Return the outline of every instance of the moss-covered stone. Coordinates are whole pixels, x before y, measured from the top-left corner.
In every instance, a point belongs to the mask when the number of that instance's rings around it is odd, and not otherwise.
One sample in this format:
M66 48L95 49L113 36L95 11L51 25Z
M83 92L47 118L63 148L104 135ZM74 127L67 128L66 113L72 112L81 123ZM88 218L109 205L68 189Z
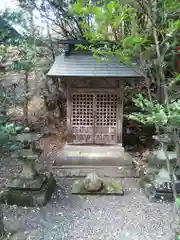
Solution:
M36 206L42 206L47 204L47 203L50 199L55 189L56 183L56 182L52 174L50 174L46 179L43 184L39 190L15 189L11 188L7 189L3 192L0 195L0 202L2 203L6 203L10 205L27 206L31 207Z
M43 174L38 174L37 172L36 176L35 176L31 179L26 178L22 177L21 176L14 179L8 186L8 188L12 189L23 190L40 190L42 186L47 179L47 177Z
M90 192L94 192L99 191L102 187L102 183L103 185L102 181L99 176L95 173L90 173L85 177L84 182L84 186L86 190Z
M152 183L152 176L151 176L145 175L147 176L143 176L140 180L139 183L140 187L144 192L147 198L148 197L150 199L154 199L155 197L156 192L154 187Z
M81 179L74 182L72 186L72 194L83 195L122 195L120 196L124 195L124 191L123 191L122 187L116 184L111 182L107 182L103 181L102 188L98 191L89 191L85 188L84 181L85 180Z
M156 175L156 176L151 175L147 175L145 176L144 176L140 179L139 184L144 193L148 199L153 200L154 200L173 201L174 199L170 181L168 179L164 179L160 176ZM176 180L175 185L176 191L179 196L180 193L180 182Z

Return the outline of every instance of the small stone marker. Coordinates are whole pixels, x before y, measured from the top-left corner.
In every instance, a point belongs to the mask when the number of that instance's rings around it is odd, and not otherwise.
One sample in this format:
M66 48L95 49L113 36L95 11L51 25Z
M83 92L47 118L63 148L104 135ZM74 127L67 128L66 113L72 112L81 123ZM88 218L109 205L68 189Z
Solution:
M123 196L124 194L124 190L123 192L122 186L120 186L117 184L110 181L105 181L100 178L96 173L89 173L84 179L78 180L73 183L72 190L72 194L81 195L116 195Z
M92 173L88 174L84 180L84 185L85 189L89 192L94 192L99 191L102 187L103 183L99 176L95 173Z

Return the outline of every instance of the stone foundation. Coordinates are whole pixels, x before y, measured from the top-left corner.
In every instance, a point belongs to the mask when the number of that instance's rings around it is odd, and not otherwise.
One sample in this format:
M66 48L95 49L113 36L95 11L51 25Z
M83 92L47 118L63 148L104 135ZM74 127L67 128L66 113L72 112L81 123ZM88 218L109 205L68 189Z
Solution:
M31 207L36 206L41 206L46 205L49 200L50 200L53 193L55 189L56 183L56 182L52 174L50 174L47 178L44 174L43 177L43 178L47 179L43 182L42 186L38 189L18 189L8 188L0 194L0 202L2 203L6 203L10 205L27 206Z
M118 145L106 146L101 146L93 145L89 146L85 145L67 145L67 144L57 153L55 165L65 165L63 166L68 165L74 166L72 165L91 166L132 166L132 162L133 160L131 155L126 152L124 152L124 148Z
M156 187L152 184L152 180L148 178L150 177L148 176L144 176L140 181L139 183L141 188L143 189L144 193L149 200L153 200L154 201L158 200L169 201L174 201L174 197L173 194L172 189L168 189L167 187L163 187L162 189L158 188L160 189L154 188ZM180 192L178 189L177 193L180 194Z
M88 174L92 172L93 172L97 173L100 177L113 178L139 178L139 173L138 171L136 172L133 166L88 166L84 166L76 165L74 166L70 165L65 165L63 166L53 166L53 172L54 176L58 178L61 177L84 177Z

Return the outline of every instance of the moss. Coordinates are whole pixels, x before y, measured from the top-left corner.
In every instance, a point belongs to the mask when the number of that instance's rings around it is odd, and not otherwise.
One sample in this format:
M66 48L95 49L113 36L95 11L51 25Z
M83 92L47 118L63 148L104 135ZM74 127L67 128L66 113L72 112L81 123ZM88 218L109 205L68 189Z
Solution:
M101 190L94 192L89 192L85 189L83 180L77 180L79 181L75 181L72 186L72 194L84 195L88 194L86 195L124 195L122 188L118 187L120 186L115 183L109 182L103 182L103 186Z

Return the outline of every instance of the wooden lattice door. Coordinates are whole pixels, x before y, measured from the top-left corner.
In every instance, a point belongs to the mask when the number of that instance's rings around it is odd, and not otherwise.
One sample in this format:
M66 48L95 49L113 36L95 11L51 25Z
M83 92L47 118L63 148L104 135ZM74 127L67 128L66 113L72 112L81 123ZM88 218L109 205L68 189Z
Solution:
M80 143L93 144L94 128L94 110L93 112L94 103L93 105L94 99L94 94L88 93L82 93L84 94L77 93L73 93L72 100L72 105L73 103L72 110L72 132L74 137L73 138L73 143Z
M72 96L72 118L71 118L73 138L73 143L80 144L113 144L117 142L117 95L112 93L113 94L101 93L97 93L73 93Z
M117 96L116 94L98 93L96 96L96 103L95 130L95 143L98 144L113 144L117 143Z

